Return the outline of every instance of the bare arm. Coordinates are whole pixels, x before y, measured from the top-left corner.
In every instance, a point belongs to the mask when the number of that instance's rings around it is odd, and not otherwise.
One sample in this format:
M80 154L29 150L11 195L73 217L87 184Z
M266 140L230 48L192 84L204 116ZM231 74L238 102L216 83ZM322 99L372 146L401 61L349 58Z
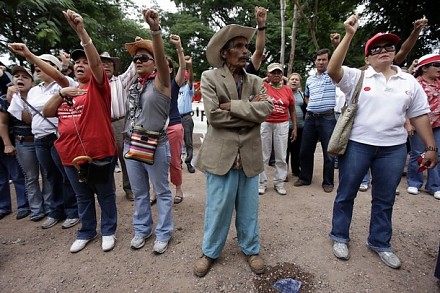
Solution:
M184 52L182 47L180 37L177 35L173 35L173 33L170 37L170 41L175 45L178 57L179 65L175 78L177 85L180 87L184 84L185 80L186 63L185 60Z
M99 55L90 37L85 29L84 25L84 21L82 17L77 13L71 10L63 11L65 17L70 26L74 29L77 34L79 38L86 55L88 63L92 71L92 74L97 82L101 85L105 80L104 72L102 63Z
M189 58L185 58L186 65L188 72L188 83L191 89L193 88L193 84L194 80L193 75L192 61L191 57Z
M0 137L3 141L4 145L4 153L8 155L15 155L15 148L10 140L9 133L9 114L4 112L0 112Z
M290 138L292 142L296 140L297 136L297 117L295 109L295 105L291 105L289 108L291 121L292 121L293 127L292 133Z
M411 124L414 126L417 132L421 137L423 142L426 147L430 146L431 147L437 147L435 141L429 119L427 114L425 114L420 116L416 117L410 119ZM437 152L433 151L426 151L425 156L422 162L422 164L429 168L432 168L436 166L438 162L438 157Z
M394 61L397 65L401 65L405 60L407 56L416 43L421 32L423 28L427 25L428 21L426 18L421 18L423 19L419 19L414 22L414 28L411 33L409 37L405 40L397 54L395 56Z
M343 72L342 65L344 61L351 42L354 35L357 29L359 24L357 15L352 15L344 22L344 26L346 32L342 40L338 46L335 50L328 64L327 71L329 75L336 84L341 80L343 76Z
M256 45L255 50L251 58L251 61L255 69L255 70L259 70L260 67L262 62L265 44L266 21L267 19L267 9L263 7L256 6L255 9L255 14L258 28L256 40Z

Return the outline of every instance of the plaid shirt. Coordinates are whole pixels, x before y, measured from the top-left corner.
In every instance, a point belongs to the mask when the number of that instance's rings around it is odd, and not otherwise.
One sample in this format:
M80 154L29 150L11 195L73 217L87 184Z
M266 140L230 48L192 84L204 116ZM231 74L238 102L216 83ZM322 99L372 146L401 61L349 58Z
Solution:
M428 113L428 114L432 128L440 127L440 80L437 80L433 83L429 83L420 76L417 79L419 83L420 83L428 98L428 102L430 106L430 111L432 112Z

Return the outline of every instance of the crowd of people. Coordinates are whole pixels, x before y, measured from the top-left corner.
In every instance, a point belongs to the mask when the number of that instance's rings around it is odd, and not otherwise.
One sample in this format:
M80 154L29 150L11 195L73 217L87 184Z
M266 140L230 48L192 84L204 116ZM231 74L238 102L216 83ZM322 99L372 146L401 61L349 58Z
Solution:
M99 54L86 29L81 15L71 10L63 12L67 22L75 32L82 48L56 57L50 54L34 55L24 43L9 43L10 52L27 59L34 66L34 74L26 66L0 67L1 96L0 108L0 219L12 212L9 179L15 185L18 220L28 217L32 221L45 220L41 227L47 230L63 220L62 228L68 229L80 223L76 238L70 248L71 253L79 252L98 235L95 196L101 209L100 230L103 251L111 251L116 244L117 214L114 172L116 164L121 165L123 188L127 200L134 200L132 249L140 249L154 233L153 251L160 255L167 250L174 226L172 207L184 200L182 173L184 162L189 173L202 171L206 178L206 200L202 255L195 263L194 274L202 278L218 258L226 241L234 210L238 243L252 271L258 275L265 271L264 261L260 254L258 215L259 197L265 194L268 184L267 170L273 156L275 171L272 184L278 194L287 195L285 184L291 176L297 177L293 185L298 187L312 184L316 147L320 141L323 154L322 190L329 194L338 185L333 208L332 228L329 235L333 242L333 253L338 259L349 260L349 231L357 192L368 190L371 181L371 209L370 230L366 243L388 267L399 269L402 263L391 247L393 206L409 152L407 171L408 194L418 194L424 183L424 169L428 169L425 191L440 199L440 171L437 165L440 140L440 54L427 54L413 62L409 72L400 67L428 20L421 19L414 22L414 30L398 52L399 36L389 33L378 33L365 42L365 66L358 69L342 65L360 22L356 14L344 21L345 35L330 34L335 50L321 49L315 53L315 73L306 79L303 91L301 74L292 73L285 77L283 64L269 63L263 79L258 76L263 65L267 11L264 7L255 7L257 29L234 24L223 27L212 36L206 50L206 56L211 68L201 75L200 91L208 123L207 131L198 154L194 154L193 137L192 101L194 86L191 56L185 54L179 35L171 34L169 41L176 48L178 61L166 56L158 12L145 8L143 15L150 29L151 40L138 38L124 46L133 60L125 72L115 77L121 62L107 52ZM349 103L358 80L362 85L356 115L345 154L335 158L326 151L343 104ZM152 207L156 203L158 222L153 226ZM256 33L255 51L250 55L249 45ZM339 183L335 184L334 169L339 169ZM440 266L437 260L436 278L440 278ZM175 186L174 196L169 182Z

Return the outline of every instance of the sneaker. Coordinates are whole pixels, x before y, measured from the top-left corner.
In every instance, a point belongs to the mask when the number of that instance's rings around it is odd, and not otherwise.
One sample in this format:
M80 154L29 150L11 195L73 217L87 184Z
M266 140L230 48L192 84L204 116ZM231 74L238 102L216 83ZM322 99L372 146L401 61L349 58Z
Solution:
M395 194L395 195L399 195L400 194L400 190L398 189L396 189Z
M332 185L323 185L323 190L327 193L329 193L333 191L334 186Z
M392 252L377 252L377 253L380 257L382 261L383 262L388 266L394 269L399 269L401 266L401 262L399 258Z
M25 218L31 213L30 210L21 210L23 211L18 211L17 216L16 214L16 219L19 220Z
M407 191L409 194L417 195L419 192L418 188L414 187L409 187L408 186Z
M349 252L347 244L342 242L334 241L333 248L333 253L338 259L347 260L349 259Z
M30 217L30 220L35 222L40 221L47 215L43 213L44 214L41 214L33 216Z
M79 223L79 218L68 218L63 222L62 227L62 229L67 229L72 227Z
M296 187L307 185L311 185L309 184L308 184L305 182L299 179L298 180L294 182L294 186L298 186Z
M168 245L168 241L165 241L155 240L153 248L153 251L158 254L160 254L164 253L167 249Z
M256 254L255 255L251 255L247 257L247 260L252 272L256 274L260 274L264 273L265 269L265 266L264 261L260 255Z
M282 186L274 186L276 192L281 195L286 195L287 193L286 189Z
M145 244L145 242L152 234L152 230L149 235L145 236L135 235L131 241L131 248L134 249L138 249L142 248Z
M90 239L82 240L84 239L76 239L73 243L70 248L70 252L73 253L79 252L80 251L85 248L86 245L91 241L96 238L96 236Z
M260 186L258 190L259 194L259 195L263 195L266 191L266 187L262 186Z
M120 173L122 171L120 167L118 166L120 165L116 165L114 171L114 173Z
M434 192L433 196L435 197L433 198L440 200L440 191L435 191L437 192Z
M2 211L0 213L0 219L4 219L3 218L11 213L12 212L8 211L10 212Z
M116 239L115 235L111 235L107 236L102 236L102 248L104 252L110 251L111 250L115 247L115 243Z
M194 267L193 271L196 276L201 277L205 276L208 272L210 268L215 260L210 258L205 255L201 255L203 256L197 260Z
M369 186L367 185L369 184L361 184L359 187L359 191L364 192L366 192L367 191Z
M125 196L127 200L132 201L134 201L134 196L132 192L130 191L126 191L126 192Z
M56 225L59 221L60 220L50 217L48 217L43 223L41 227L43 228L41 229L47 229L52 227Z

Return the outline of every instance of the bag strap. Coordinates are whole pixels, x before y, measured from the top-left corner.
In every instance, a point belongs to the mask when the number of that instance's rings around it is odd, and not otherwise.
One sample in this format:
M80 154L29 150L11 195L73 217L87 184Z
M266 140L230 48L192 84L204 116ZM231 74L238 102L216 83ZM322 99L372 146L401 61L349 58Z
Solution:
M363 69L361 72L361 75L353 93L353 95L351 101L352 104L357 104L358 102L359 96L363 82L364 78L365 71Z
M54 127L56 132L58 131L58 127L53 123L46 117L34 107L25 99L22 98L22 101L25 101L23 102L39 115L45 120L52 126Z

